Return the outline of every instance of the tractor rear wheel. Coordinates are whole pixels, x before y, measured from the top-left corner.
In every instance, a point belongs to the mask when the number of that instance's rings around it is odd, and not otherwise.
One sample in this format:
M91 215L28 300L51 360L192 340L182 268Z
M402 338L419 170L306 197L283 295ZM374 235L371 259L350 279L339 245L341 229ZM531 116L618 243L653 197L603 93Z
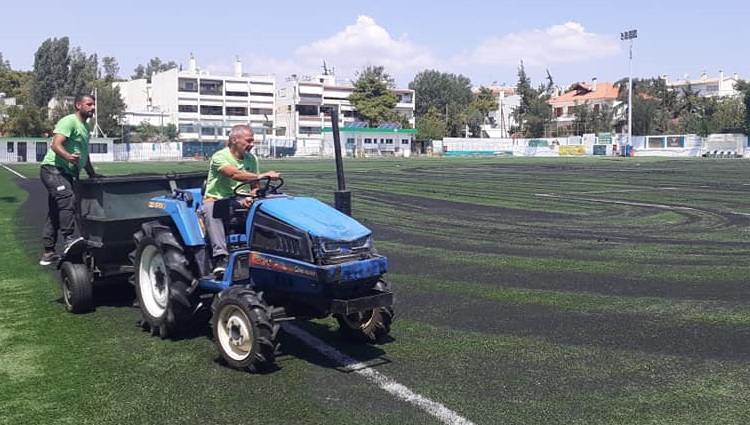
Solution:
M66 310L72 313L85 313L94 310L93 293L93 280L86 266L80 263L73 263L69 261L63 261L60 267L62 300Z
M190 322L195 301L189 291L194 276L182 245L170 227L157 222L147 222L142 225L142 229L134 235L136 250L132 256L134 260L134 273L133 280L139 305L143 317L142 326L153 335L158 335L163 338L175 335Z
M230 366L237 369L252 372L260 371L272 365L275 359L275 330L268 305L263 301L262 296L244 286L232 286L216 295L212 307L213 314L211 320L214 342L223 360Z
M374 343L380 342L389 334L394 317L394 311L393 307L381 307L376 309L366 310L348 315L334 315L339 324L339 332L347 339L359 342ZM383 291L390 291L390 284L382 279L375 285L375 289Z

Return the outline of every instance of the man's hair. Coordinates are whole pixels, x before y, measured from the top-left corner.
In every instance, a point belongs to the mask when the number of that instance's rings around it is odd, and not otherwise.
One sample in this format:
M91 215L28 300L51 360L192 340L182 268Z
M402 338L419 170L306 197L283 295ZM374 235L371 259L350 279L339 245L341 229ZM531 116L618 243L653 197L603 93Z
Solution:
M92 94L80 93L75 96L74 101L74 105L77 105L83 102L85 98L90 98L90 99L95 101L95 97Z
M253 133L254 133L252 129L249 125L244 124L240 124L232 127L228 135L230 139L238 136L248 132Z

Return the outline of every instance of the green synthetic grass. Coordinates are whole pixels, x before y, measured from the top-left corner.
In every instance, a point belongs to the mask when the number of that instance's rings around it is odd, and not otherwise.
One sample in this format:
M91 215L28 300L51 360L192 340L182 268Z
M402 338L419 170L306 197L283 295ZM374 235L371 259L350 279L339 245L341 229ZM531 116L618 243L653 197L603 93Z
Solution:
M331 317L302 325L314 335L404 385L480 424L750 424L750 327L749 258L750 169L746 160L623 158L412 158L344 161L347 188L351 190L354 216L375 230L376 247L390 259L390 279L397 297L392 343L373 347L344 343L335 336L335 322ZM62 311L55 274L36 266L37 229L19 228L18 212L27 195L14 184L12 174L0 170L0 285L4 291L0 301L0 423L25 424L217 423L300 424L435 424L438 420L380 390L356 374L342 372L317 353L285 335L277 371L263 375L243 374L220 365L212 341L202 334L176 341L152 338L135 326L140 314L126 302L99 305L94 313L77 316ZM260 167L282 171L289 193L315 196L331 204L337 185L333 160L265 160ZM96 163L97 171L109 175L137 172L193 171L205 169L206 161L178 163ZM17 172L36 179L39 165L12 165ZM662 204L686 209L658 209L644 204ZM514 216L506 220L495 208Z

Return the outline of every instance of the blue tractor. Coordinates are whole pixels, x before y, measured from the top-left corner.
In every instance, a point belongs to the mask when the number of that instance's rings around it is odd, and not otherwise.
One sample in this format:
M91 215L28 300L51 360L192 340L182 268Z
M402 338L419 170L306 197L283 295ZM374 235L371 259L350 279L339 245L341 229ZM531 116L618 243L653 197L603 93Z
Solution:
M145 330L162 337L175 336L196 322L200 312L209 313L214 342L223 360L231 367L252 372L273 365L281 320L322 318L332 315L338 320L341 334L347 338L368 343L377 343L389 334L394 315L394 300L389 283L384 278L388 260L375 252L371 231L350 216L314 198L287 195L280 191L283 180L262 179L250 208L233 210L227 200L215 201L214 212L223 218L230 252L229 263L221 279L212 274L210 246L206 239L199 212L202 205L202 188L179 189L173 183L170 194L151 198L148 206L163 213L157 219L144 222L134 236L135 249L130 256L133 266L133 280ZM248 188L244 183L234 191L238 195Z

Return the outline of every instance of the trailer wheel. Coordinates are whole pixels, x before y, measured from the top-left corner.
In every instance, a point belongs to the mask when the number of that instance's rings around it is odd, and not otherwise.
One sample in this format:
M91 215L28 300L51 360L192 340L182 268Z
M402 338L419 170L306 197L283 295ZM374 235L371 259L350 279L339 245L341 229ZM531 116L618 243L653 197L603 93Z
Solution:
M78 314L92 311L94 309L93 296L93 282L86 266L80 263L73 263L69 261L63 261L60 268L61 272L61 284L62 300L67 311Z
M358 342L375 343L380 342L389 334L394 317L394 311L393 307L381 307L376 309L362 311L348 315L336 315L334 316L338 322L341 335L347 339ZM374 286L377 290L390 291L390 284L382 279Z
M272 321L269 307L257 293L245 287L233 286L217 294L212 305L213 314L211 324L215 344L223 360L230 366L237 369L252 372L264 370L274 363L275 357L274 327Z
M137 247L134 254L134 286L143 318L142 325L152 334L165 338L176 334L189 323L195 302L188 292L193 276L183 248L170 227L156 222L143 223L141 230L133 236Z

